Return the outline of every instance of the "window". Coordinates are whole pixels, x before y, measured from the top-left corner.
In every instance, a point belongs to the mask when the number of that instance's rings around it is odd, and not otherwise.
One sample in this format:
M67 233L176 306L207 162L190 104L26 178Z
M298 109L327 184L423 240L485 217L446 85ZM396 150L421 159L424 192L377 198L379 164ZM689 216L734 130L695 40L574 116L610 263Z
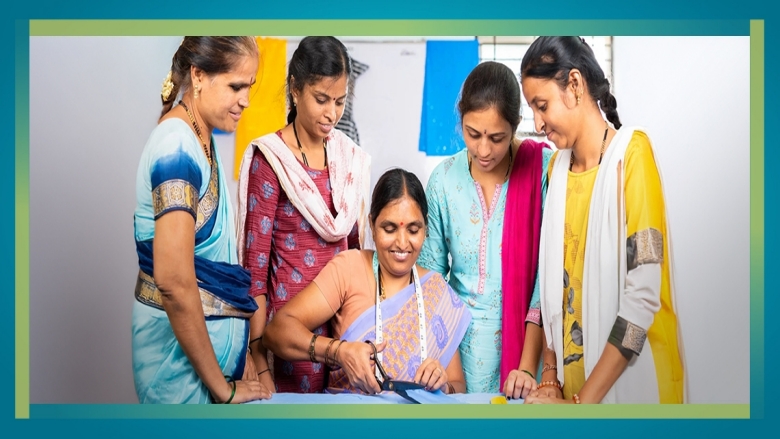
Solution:
M491 60L503 63L512 69L519 78L521 61L527 50L536 37L520 36L477 36L480 47L480 62ZM601 67L613 87L612 54L612 37L584 36L585 41L592 47ZM523 119L517 132L520 137L543 137L536 134L534 129L533 114L524 98L522 104Z

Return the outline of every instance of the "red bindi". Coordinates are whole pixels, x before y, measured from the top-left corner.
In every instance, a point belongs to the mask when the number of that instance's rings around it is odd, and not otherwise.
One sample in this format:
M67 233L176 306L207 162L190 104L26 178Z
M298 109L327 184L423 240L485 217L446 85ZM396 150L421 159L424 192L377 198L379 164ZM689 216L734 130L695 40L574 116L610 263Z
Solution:
M400 226L403 226L405 224L402 222L400 222Z

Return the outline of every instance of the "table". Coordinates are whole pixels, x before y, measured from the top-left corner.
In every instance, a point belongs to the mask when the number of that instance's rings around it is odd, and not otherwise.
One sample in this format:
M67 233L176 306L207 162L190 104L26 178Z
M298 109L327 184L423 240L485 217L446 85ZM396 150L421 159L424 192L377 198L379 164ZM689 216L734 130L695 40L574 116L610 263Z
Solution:
M275 393L270 400L251 401L247 404L372 404L413 404L400 396L391 392L384 392L376 395L350 394L346 393L338 394L329 394L325 393L319 394ZM440 391L436 392L430 392L423 390L412 390L407 393L416 400L424 404L490 404L490 399L501 394L495 393L480 393L447 395ZM523 404L523 399L518 400L509 400L507 404Z

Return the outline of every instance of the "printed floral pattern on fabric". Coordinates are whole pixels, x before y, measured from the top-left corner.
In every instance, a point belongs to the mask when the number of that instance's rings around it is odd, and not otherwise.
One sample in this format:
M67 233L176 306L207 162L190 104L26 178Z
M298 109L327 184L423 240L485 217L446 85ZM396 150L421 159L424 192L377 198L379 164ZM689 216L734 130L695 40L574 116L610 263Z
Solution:
M254 297L265 293L268 297L267 317L270 321L271 316L308 285L337 251L347 250L350 238L331 243L322 239L289 199L269 163L260 152L256 151L253 157L253 173L249 176L247 200L251 200L253 196L259 200L254 209L247 209L246 230L247 242L250 233L254 233L254 240L247 248L247 261L256 261L247 264L253 280L251 293ZM297 392L318 393L323 391L327 369L324 365L307 361L285 362L276 361L277 367L284 367L285 373L275 373L275 381L280 392ZM329 209L335 214L329 180L329 169L314 170L301 165L308 172ZM330 336L327 324L314 330L319 335Z

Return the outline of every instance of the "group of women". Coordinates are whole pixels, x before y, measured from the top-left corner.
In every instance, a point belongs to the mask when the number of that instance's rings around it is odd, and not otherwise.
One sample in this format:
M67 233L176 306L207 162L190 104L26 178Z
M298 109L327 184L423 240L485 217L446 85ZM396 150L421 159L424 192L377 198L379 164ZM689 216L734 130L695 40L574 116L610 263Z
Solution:
M399 168L386 171L370 191L370 156L337 128L348 94L351 63L346 47L335 37L305 37L293 54L287 73L288 125L249 143L241 163L235 215L212 135L214 129L232 133L247 106L259 63L258 46L252 37L184 37L162 89L163 112L146 145L138 168L135 235L140 267L133 313L133 366L136 389L141 403L238 403L271 397L274 392L380 392L377 362L393 379L415 381L434 393L500 393L532 403L684 403L684 361L675 312L671 249L662 182L649 135L640 128L622 127L608 82L589 45L577 37L540 37L532 43L521 63L521 82L504 64L483 61L466 78L457 104L466 148L436 166L425 189L416 175ZM523 96L532 108L536 130L556 146L516 137Z

